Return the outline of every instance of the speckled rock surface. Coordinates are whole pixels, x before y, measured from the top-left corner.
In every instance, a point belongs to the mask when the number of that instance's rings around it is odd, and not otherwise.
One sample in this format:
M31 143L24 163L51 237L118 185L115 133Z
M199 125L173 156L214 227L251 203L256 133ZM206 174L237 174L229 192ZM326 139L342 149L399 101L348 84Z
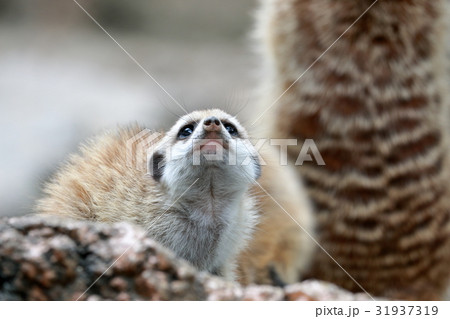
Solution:
M142 229L123 223L111 225L36 217L0 219L0 300L368 300L366 295L349 293L330 284L313 281L307 281L282 288L266 286L251 286L245 287L225 281L203 272L198 272L187 263L174 257L171 252L163 248L146 236Z

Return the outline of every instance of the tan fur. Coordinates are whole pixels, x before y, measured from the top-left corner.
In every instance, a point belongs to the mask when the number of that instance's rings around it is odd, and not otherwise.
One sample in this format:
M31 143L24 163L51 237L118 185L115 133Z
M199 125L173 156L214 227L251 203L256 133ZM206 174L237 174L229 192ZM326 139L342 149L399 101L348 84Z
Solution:
M80 154L71 155L67 163L62 166L44 189L45 197L38 201L36 209L38 213L64 216L76 219L87 219L96 221L107 222L127 221L145 225L147 221L139 216L136 207L147 206L157 210L161 202L157 200L162 196L158 191L154 181L142 171L128 165L126 155L126 142L142 130L138 125L130 128L120 129L116 132L109 131L91 140L80 148Z
M174 200L168 200L167 190L145 172L147 161L145 157L133 158L132 166L127 160L127 141L142 131L141 127L136 126L126 129L120 129L115 132L107 132L81 147L81 155L72 155L67 164L62 166L52 180L44 189L46 196L37 203L37 213L57 215L78 219L85 219L107 223L125 221L141 225L154 234L170 231L166 228L159 230L157 225L152 225L157 216L169 206ZM273 277L269 269L275 270L277 278L286 283L297 281L307 268L311 259L313 246L302 230L258 186L254 185L251 191L245 194L244 212L250 210L254 211L259 219L249 243L247 237L239 237L241 232L237 229L233 238L240 251L247 247L239 258L237 279L244 284L255 283L273 283ZM297 195L304 193L296 177L290 172L288 167L278 167L275 150L265 147L262 156L269 166L263 166L259 182L308 232L313 232L312 214L306 197ZM191 113L176 123L173 128L160 139L156 140L154 144L173 139L182 124L191 119L199 122L207 116L214 115L220 118L229 118L229 115L218 110L211 110ZM140 142L145 143L144 136L133 144L135 149ZM236 221L236 227L249 227L242 222ZM171 210L162 219L170 222ZM248 137L244 129L240 128L243 139ZM231 274L228 279L235 277Z
M321 244L365 289L374 294L403 299L440 299L448 280L450 269L450 211L448 141L444 128L445 112L449 105L446 90L443 31L447 13L444 1L414 0L379 0L273 107L271 114L276 119L271 129L274 137L304 139L313 138L327 166L308 163L298 168L314 203L318 218L318 228ZM266 108L306 70L359 16L374 1L335 0L269 0L264 2L260 17L260 32L264 38L267 73L265 88L269 95L264 98ZM348 289L361 290L325 253L318 252L310 276L334 282ZM291 147L291 157L294 161L299 149Z

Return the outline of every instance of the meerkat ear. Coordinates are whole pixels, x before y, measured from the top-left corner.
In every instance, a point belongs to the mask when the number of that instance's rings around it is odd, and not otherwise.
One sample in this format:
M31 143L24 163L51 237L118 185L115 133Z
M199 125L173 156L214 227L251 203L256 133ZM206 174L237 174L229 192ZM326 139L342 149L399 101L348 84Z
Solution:
M148 170L150 174L154 179L156 181L160 181L161 177L162 177L164 169L164 155L162 151L155 151L150 158L148 164Z

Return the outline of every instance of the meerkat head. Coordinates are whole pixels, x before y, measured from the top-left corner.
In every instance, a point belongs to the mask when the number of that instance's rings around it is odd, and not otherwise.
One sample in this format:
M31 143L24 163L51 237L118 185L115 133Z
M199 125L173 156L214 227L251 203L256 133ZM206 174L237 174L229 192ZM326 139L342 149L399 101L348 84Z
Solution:
M247 185L259 177L261 169L258 154L248 139L247 131L243 128L236 118L220 110L215 110L196 111L182 117L166 134L150 157L149 164L150 173L156 181L169 185L176 184L188 184L196 178L209 178L216 177L232 183Z

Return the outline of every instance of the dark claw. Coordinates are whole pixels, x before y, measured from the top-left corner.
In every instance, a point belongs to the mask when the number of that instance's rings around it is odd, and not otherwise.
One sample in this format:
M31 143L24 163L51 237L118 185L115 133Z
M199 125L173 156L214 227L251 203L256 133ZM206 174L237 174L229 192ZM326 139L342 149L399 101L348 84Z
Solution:
M286 286L286 284L280 277L278 273L275 269L274 266L269 266L269 276L272 281L272 285L275 286L280 287L282 288Z

